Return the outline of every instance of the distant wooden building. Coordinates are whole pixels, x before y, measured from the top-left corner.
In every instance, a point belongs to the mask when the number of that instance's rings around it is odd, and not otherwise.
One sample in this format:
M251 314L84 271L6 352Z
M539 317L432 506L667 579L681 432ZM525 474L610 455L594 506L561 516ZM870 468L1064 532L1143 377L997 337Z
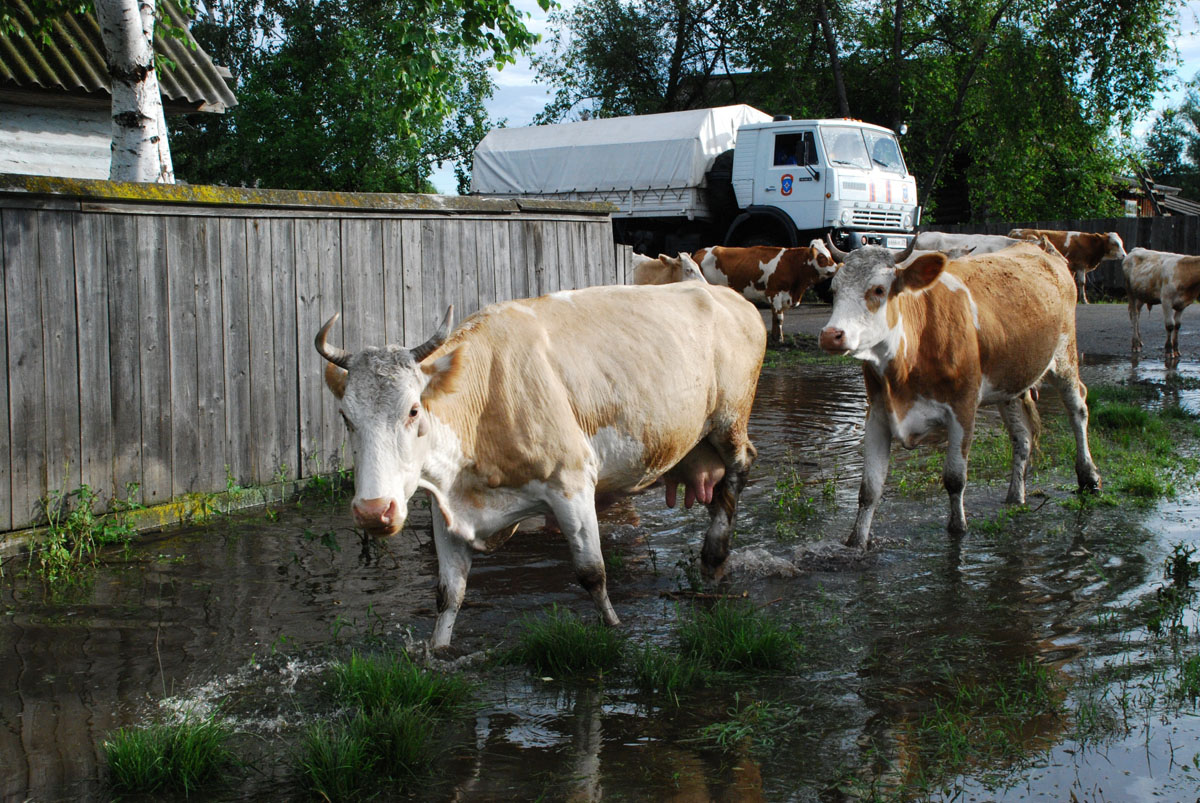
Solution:
M22 33L0 34L0 173L95 179L108 179L112 131L110 83L99 26L93 15L64 14L52 23L47 43L34 35L38 22L25 0L4 0ZM227 69L214 65L209 56L197 46L189 33L185 41L168 36L155 36L155 51L176 66L157 71L166 114L206 112L221 113L238 102L226 81L231 77ZM188 19L170 2L164 5L174 25L187 29Z
M1200 216L1200 202L1186 198L1181 195L1181 188L1159 183L1147 178L1132 176L1120 176L1121 180L1126 186L1117 193L1119 198L1124 202L1126 217L1187 216Z

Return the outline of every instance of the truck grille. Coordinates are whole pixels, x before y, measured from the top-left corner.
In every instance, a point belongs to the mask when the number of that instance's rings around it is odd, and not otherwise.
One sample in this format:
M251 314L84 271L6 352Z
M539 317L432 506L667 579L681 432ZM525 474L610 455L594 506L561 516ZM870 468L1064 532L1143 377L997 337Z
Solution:
M902 212L897 211L873 210L856 210L852 211L852 224L856 226L869 227L879 227L901 229Z

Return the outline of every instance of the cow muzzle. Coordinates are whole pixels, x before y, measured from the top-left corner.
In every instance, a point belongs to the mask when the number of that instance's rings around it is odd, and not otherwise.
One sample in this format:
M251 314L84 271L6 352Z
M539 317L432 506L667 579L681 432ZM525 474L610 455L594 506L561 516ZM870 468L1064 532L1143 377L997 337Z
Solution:
M842 329L831 327L827 327L821 330L819 337L819 344L822 349L832 354L846 354L849 350L846 345L846 332Z
M382 536L394 535L402 529L405 517L401 514L397 501L393 498L385 497L370 499L356 499L352 505L352 512L357 525L361 527L371 535Z

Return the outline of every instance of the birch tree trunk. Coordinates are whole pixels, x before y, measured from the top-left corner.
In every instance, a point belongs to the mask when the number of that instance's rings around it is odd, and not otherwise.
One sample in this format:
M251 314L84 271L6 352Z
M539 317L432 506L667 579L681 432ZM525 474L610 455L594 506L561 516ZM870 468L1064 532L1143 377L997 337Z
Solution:
M153 43L155 2L151 0L95 0L96 15L100 25L112 87L112 153L109 180L150 183L174 183L174 176L160 91L155 68Z

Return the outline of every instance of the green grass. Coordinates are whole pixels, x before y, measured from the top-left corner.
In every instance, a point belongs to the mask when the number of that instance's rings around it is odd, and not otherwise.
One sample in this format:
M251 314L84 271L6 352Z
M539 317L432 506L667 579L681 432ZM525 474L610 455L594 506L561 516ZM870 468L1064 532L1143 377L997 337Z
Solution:
M841 355L831 355L819 348L817 336L803 334L785 335L782 343L769 343L762 363L764 368L779 368L804 365L829 364L852 364L856 361L852 357Z
M117 792L131 794L181 793L186 795L225 780L224 770L233 762L233 755L225 745L231 733L228 728L216 720L188 717L174 725L159 723L143 727L119 729L103 742L103 747L109 771L109 785Z
M504 663L520 663L543 675L564 676L609 672L621 666L624 650L624 636L618 631L595 621L586 622L567 608L552 605L540 615L528 615L521 619L516 644L499 657Z
M670 699L674 705L679 706L679 694L699 684L703 679L703 666L693 658L664 650L653 645L647 644L629 651L628 663L635 685L643 691L663 695Z
M374 656L363 656L354 651L347 661L334 665L331 670L331 683L336 700L342 705L353 706L367 713L373 713L397 707L419 707L431 712L451 712L464 706L471 696L471 686L459 676L439 674L416 666L407 655L387 653Z
M745 746L759 750L774 748L776 743L797 729L798 715L794 706L783 706L765 701L752 701L743 703L739 694L735 693L734 705L726 712L728 718L702 727L694 739L687 740L706 744L726 750L735 750Z
M344 712L338 717L312 725L306 733L295 761L301 784L312 796L330 800L357 800L410 791L429 774L436 758L435 744L438 724L464 710L472 693L471 686L459 676L436 673L415 665L407 655L390 653L366 656L353 652L348 660L334 665L327 672L334 703Z
M801 649L799 639L795 633L746 601L719 600L709 608L694 607L679 625L678 638L682 654L718 670L752 671L785 669L794 665Z

